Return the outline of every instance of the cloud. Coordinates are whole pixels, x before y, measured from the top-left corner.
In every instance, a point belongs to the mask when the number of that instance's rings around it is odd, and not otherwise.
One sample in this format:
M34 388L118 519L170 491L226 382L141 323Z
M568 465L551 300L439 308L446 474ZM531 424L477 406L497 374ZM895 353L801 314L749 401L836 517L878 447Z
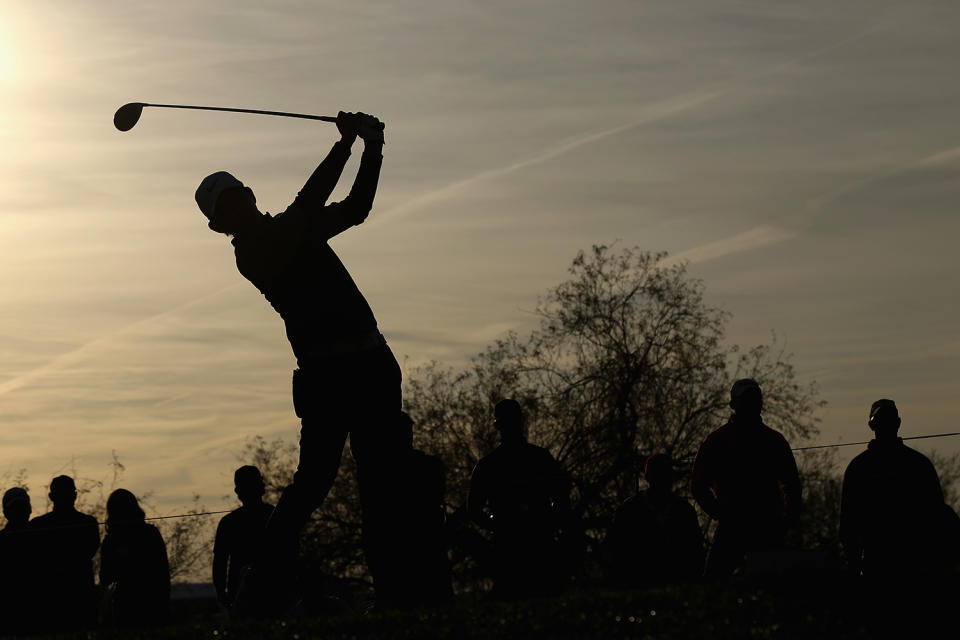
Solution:
M699 263L789 240L795 237L797 233L768 225L762 225L734 235L677 253L664 260L664 265L677 264L682 262Z
M712 91L702 91L689 94L654 104L642 109L642 115L634 121L612 128L597 132L588 133L563 141L523 159L498 168L487 170L428 192L379 214L379 220L388 221L426 206L450 199L461 191L478 183L504 176L524 168L551 160L584 146L670 116L698 106L717 97L722 92Z
M947 165L960 159L960 146L957 146L909 160L900 164L842 184L837 187L828 190L811 199L807 209L816 212L822 212L827 205L848 195L858 192L871 185L905 173Z
M238 284L232 284L160 313L150 316L129 324L110 333L100 336L56 357L44 364L14 377L0 385L0 397L32 383L41 378L65 370L82 361L102 348L115 342L119 337L147 327L154 323L170 317L180 312L205 302L239 286Z

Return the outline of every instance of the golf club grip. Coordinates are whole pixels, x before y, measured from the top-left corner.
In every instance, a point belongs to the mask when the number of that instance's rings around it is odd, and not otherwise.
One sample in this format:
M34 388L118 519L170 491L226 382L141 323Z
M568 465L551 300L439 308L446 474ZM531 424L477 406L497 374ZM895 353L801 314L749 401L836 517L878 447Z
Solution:
M323 116L285 112L236 108L184 105L141 103L146 107L157 107L217 111L246 113L290 117L315 120L334 123L338 120L335 116Z

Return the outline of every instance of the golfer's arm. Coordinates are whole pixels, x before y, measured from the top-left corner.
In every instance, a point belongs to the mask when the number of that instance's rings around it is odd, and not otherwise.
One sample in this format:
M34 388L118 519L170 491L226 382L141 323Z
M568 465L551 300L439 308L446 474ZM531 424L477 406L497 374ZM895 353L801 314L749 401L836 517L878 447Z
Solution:
M326 203L340 178L351 153L350 144L343 140L341 140L334 144L329 153L313 172L299 193L294 202L308 211L319 211Z
M328 239L353 226L361 224L366 218L372 208L377 189L382 162L381 145L368 143L361 158L360 166L353 185L349 194L343 201L329 205L324 208L324 213L320 222L322 235Z

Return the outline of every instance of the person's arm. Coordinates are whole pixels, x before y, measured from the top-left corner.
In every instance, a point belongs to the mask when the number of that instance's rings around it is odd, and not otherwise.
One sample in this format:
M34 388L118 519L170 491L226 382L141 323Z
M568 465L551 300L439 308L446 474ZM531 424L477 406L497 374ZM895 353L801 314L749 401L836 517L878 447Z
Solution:
M106 587L116 581L117 577L115 565L113 542L109 534L104 539L101 549L101 553L99 575L99 583L102 587Z
M861 540L861 525L857 508L862 498L858 494L853 463L845 471L842 485L839 526L839 536L848 567L853 575L859 575L861 570L862 545Z
M154 527L155 538L157 546L157 557L158 563L157 567L158 575L158 585L161 589L160 593L164 595L167 600L169 600L171 587L171 582L168 556L165 542L162 535L156 527Z
M483 529L487 530L491 529L489 516L485 513L485 509L488 498L484 479L481 467L478 463L474 470L471 479L467 503L467 511L470 519Z
M548 454L549 461L551 472L551 478L550 495L554 516L560 526L567 526L571 514L571 510L570 491L572 483L570 478L562 466L552 455Z
M216 531L213 554L212 578L215 588L218 601L222 603L227 603L227 595L226 591L227 581L228 553L228 545L226 539L226 528L223 523L225 519L221 519Z
M702 574L705 560L703 535L696 512L692 505L685 501L681 519L683 530L684 544L683 548L688 549L686 572L686 577L696 577Z
M330 239L348 228L361 224L366 218L372 208L377 189L383 157L382 152L383 143L382 126L377 119L367 115L360 127L360 135L364 142L364 149L357 174L350 192L344 200L325 206L322 214L311 221L315 229L325 239Z
M782 460L781 480L784 488L786 517L789 525L794 528L799 525L802 502L802 487L795 458L788 442L781 436L783 449Z
M714 520L719 520L721 513L721 506L713 490L713 482L711 447L711 442L708 436L701 446L694 461L691 477L691 491L694 498L703 510Z
M340 111L337 117L337 127L341 134L341 139L335 143L325 158L312 173L294 201L294 205L301 207L308 212L314 212L319 215L333 191L351 154L351 148L357 136L357 130L359 119L358 114Z
M88 559L92 559L100 545L99 526L95 518L91 517L89 526L85 528L84 553Z

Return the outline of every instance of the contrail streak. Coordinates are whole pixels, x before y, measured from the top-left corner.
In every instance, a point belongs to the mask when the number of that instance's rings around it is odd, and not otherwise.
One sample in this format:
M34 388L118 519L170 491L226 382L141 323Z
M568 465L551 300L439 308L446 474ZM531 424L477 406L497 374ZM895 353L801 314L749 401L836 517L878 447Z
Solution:
M446 199L459 191L476 183L505 175L526 167L544 162L563 155L580 147L692 108L714 99L723 92L717 91L707 91L685 95L649 106L646 113L637 120L606 130L585 134L559 143L526 158L501 167L484 171L467 178L454 182L419 196L378 215L377 219L383 221L391 220L429 204Z
M718 88L700 90L649 105L643 108L644 113L637 119L613 128L597 132L588 133L566 140L526 158L501 167L487 170L427 192L377 215L376 220L386 222L427 205L444 200L458 192L476 183L506 175L523 168L553 159L581 147L620 133L663 119L710 102L744 85L766 76L779 73L793 66L801 64L866 37L884 28L883 21L877 23L853 35L804 55L740 79L735 79Z
M661 263L667 266L683 262L698 263L757 248L784 241L794 237L795 233L787 230L767 225L762 225L752 229L669 256Z
M857 192L867 186L907 172L925 168L941 166L960 159L960 147L954 147L918 158L894 167L879 171L875 173L843 184L827 191L814 198L809 202L808 209L821 212L827 204L849 194Z
M194 306L217 296L239 285L233 284L204 295L160 313L138 320L111 333L100 336L54 358L45 364L28 371L0 384L0 396L4 395L21 388L44 376L66 369L96 351L98 347L108 343L125 334L132 333L146 325Z

